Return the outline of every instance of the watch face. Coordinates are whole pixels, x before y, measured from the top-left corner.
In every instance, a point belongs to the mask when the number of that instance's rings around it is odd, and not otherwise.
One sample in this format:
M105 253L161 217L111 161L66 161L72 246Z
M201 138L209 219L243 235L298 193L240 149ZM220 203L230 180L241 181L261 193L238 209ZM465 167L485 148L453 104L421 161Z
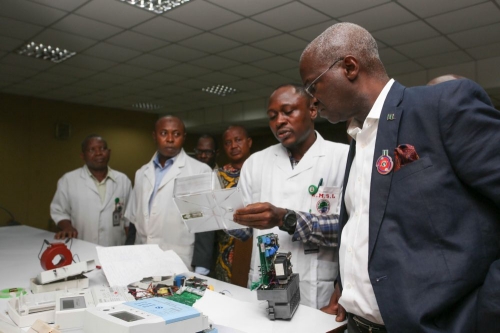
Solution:
M295 212L291 211L288 211L284 219L284 224L286 228L291 228L295 226L297 220Z

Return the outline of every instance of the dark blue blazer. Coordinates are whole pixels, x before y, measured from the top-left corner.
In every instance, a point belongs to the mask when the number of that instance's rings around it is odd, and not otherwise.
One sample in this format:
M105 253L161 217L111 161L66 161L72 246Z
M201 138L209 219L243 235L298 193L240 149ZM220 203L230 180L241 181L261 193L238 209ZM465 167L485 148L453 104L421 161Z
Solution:
M396 82L392 86L381 113L375 147L370 195L368 272L382 316L389 332L460 332L469 333L500 332L500 112L493 107L489 98L483 89L470 80L456 80L429 87L407 88ZM421 158L384 176L377 172L375 162L386 148L394 160L394 149L401 144L412 144ZM348 221L343 201L339 220L341 229ZM352 163L355 145L352 143L347 165L348 172ZM345 190L349 174L347 171L344 183Z

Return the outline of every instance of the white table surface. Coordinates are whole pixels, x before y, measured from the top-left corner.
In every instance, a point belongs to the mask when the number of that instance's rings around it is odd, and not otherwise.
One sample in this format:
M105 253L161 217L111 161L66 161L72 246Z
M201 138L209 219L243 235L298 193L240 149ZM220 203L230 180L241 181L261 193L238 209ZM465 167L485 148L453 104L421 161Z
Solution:
M0 289L21 287L29 290L30 280L42 271L38 255L44 239L50 242L57 242L54 238L54 233L26 226L11 226L7 227L0 227ZM286 332L290 333L299 332L313 333L318 332L325 332L325 330L315 330L315 320L328 321L328 326L332 329L340 326L335 320L334 316L327 316L319 310L314 310L312 319L310 308L300 311L304 306L300 305L291 321L276 320L274 325L276 332ZM209 284L214 286L215 291L220 292L226 290L228 294L238 300L255 303L257 307L259 302L256 298L256 292L248 289L213 279L199 276L208 280ZM95 244L76 239L74 239L71 248L72 255L78 255L80 261L95 260L97 265L99 264ZM89 279L89 286L109 285L101 269L97 269L86 274ZM7 299L0 299L0 319L6 320L6 307ZM194 276L193 272L187 272L186 276ZM221 329L220 332L231 332L226 329ZM80 333L84 331L74 330L70 332ZM307 312L307 316L301 315L303 313Z

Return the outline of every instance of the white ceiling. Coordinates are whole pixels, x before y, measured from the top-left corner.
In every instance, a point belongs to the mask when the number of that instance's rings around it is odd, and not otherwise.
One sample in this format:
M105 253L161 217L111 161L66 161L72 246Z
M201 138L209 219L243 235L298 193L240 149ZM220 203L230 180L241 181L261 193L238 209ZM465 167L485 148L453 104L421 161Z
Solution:
M193 0L160 16L137 8L117 0L0 0L0 92L130 110L135 102L149 102L163 106L157 113L179 113L190 128L218 128L237 121L251 127L265 124L266 98L275 86L288 82L299 82L298 59L304 47L327 27L336 22L347 21L359 24L371 31L379 43L381 57L390 75L408 85L424 84L434 76L451 73L467 76L485 87L496 105L500 105L500 0L299 0ZM30 40L78 52L76 56L59 64L19 55L15 51ZM221 97L202 92L201 88L222 84L238 89L237 94Z

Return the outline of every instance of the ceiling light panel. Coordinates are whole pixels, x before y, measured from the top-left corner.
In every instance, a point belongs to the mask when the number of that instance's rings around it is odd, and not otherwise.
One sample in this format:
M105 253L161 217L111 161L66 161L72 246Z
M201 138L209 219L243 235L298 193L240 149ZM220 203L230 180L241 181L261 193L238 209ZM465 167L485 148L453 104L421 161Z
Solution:
M33 57L44 60L48 60L55 63L59 63L63 61L68 59L76 54L76 52L69 51L65 49L61 49L57 47L53 47L49 45L37 44L35 42L31 42L19 48L17 52L18 54Z
M153 13L160 14L171 10L189 1L190 0L119 0L119 1L127 3L131 5L145 10Z
M202 91L220 96L224 97L224 96L235 93L237 90L233 88L227 86L221 85L214 85L214 86L203 88L202 87Z

